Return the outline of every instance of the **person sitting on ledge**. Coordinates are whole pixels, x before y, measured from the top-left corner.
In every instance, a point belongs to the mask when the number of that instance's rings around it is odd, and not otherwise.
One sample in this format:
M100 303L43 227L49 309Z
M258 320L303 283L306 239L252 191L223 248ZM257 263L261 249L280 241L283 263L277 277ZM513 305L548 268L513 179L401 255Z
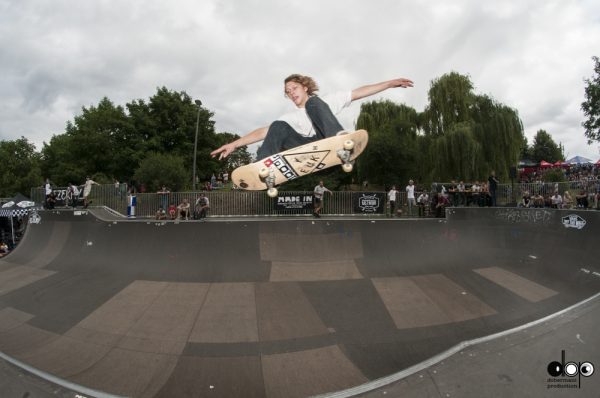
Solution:
M190 204L188 200L189 199L184 198L182 202L178 207L178 212L180 220L181 219L189 220L190 210Z

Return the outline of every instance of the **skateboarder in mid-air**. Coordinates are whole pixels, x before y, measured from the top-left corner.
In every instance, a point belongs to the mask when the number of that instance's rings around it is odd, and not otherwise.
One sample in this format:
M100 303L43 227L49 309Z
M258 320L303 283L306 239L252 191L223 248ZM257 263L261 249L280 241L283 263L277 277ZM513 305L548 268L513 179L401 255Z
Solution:
M317 96L318 84L310 77L297 74L293 74L286 78L284 84L285 96L291 100L297 106L295 110L280 117L269 126L256 129L244 136L215 150L211 153L212 157L218 156L222 160L236 149L263 140L264 141L257 153L257 159L262 159L286 149L294 148L307 143L333 136L344 131L336 116L353 101L370 96L391 88L406 88L414 86L410 79L400 78L360 87L350 91L342 91L321 97Z

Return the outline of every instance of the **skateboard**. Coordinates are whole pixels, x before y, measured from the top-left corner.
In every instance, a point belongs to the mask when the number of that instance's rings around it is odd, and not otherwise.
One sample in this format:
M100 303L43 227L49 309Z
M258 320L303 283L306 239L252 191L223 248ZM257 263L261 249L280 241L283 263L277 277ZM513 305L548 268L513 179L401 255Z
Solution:
M247 165L239 167L232 172L232 182L243 190L267 190L267 194L271 197L275 197L279 194L276 186L297 178L341 164L345 172L352 172L354 160L364 151L368 141L368 134L366 130L357 131L326 138L283 151Z

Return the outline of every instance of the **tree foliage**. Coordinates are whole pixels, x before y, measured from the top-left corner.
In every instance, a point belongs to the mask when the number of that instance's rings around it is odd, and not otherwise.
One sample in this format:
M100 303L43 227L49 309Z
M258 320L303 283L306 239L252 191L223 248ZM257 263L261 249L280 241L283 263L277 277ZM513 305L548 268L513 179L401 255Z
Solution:
M370 142L364 155L359 158L359 173L373 182L381 184L404 184L411 178L421 183L454 179L473 180L485 178L491 170L496 170L500 178L507 178L510 167L515 166L526 143L521 122L515 110L499 103L488 96L475 94L469 77L453 72L433 81L428 94L429 103L421 114L406 105L397 105L388 101L367 103L362 106L356 127L368 129L370 136Z
M174 191L180 191L185 187L189 179L189 174L185 168L183 158L177 155L157 153L151 153L141 162L134 175L134 180L143 183L148 192L157 192L163 185L168 187Z
M580 105L587 119L582 124L585 129L585 135L588 139L588 144L590 144L594 141L600 141L600 59L596 56L592 57L595 65L594 70L595 75L590 79L585 79L586 86L585 89L585 101Z
M12 197L17 193L21 193L28 196L32 186L42 186L42 178L39 163L39 154L36 153L34 144L30 143L25 137L21 137L20 139L0 142L0 163L2 166L0 169L0 197Z
M541 162L543 160L552 163L559 161L564 161L564 154L561 146L556 144L550 135L544 130L539 130L536 134L532 145L529 150L530 159L537 163Z
M150 154L168 154L179 158L190 176L177 184L181 189L190 188L192 184L194 144L198 126L197 160L197 175L200 180L208 180L213 173L231 169L251 158L246 148L241 148L226 164L210 157L211 150L238 136L229 133L217 134L214 129L213 113L201 106L196 105L190 96L183 92L172 91L162 86L148 101L141 99L134 100L124 106L114 105L108 98L104 98L95 106L83 107L82 112L67 123L64 133L53 137L42 149L42 171L58 184L81 183L87 175L104 175L107 180L114 179L131 183L135 173ZM154 180L146 181L136 178L137 182L152 185ZM143 170L137 175L150 178ZM174 186L174 182L166 185Z

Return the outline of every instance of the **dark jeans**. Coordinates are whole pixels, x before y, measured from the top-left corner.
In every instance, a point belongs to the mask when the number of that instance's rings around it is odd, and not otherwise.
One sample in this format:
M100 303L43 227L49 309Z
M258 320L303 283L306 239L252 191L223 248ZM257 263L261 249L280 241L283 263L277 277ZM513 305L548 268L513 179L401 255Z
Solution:
M326 103L320 97L313 96L308 99L305 108L308 116L312 122L316 135L311 137L306 137L299 134L287 123L283 121L276 121L271 124L266 135L265 139L257 152L257 159L262 159L286 149L290 149L317 140L333 136L344 129L341 125Z

